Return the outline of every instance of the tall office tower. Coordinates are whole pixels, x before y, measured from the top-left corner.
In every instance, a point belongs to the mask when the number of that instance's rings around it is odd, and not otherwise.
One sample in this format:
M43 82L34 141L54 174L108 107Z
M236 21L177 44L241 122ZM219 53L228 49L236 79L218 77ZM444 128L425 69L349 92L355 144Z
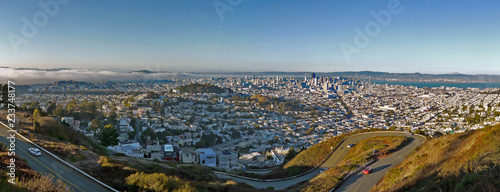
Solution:
M316 74L314 73L311 74L312 78L312 79L316 78Z
M307 82L307 74L305 74L304 82Z
M369 84L371 84L371 76L369 76Z
M326 83L323 83L323 90L326 92L329 88L328 82L324 82Z

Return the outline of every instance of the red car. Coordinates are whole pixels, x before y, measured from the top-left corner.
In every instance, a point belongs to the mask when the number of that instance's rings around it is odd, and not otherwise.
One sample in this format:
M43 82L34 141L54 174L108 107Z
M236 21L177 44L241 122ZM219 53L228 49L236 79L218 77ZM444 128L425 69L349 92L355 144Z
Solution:
M363 171L364 174L368 174L373 170L369 167L366 167Z

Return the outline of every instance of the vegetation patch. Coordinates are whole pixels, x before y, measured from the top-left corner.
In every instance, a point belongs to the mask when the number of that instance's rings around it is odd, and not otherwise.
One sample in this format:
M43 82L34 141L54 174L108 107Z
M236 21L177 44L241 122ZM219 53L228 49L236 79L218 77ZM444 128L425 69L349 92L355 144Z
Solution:
M224 89L214 85L209 84L205 84L193 83L195 84L191 84L178 87L177 90L178 90L182 93L214 93L219 94L224 93L227 91L230 93L233 91L229 89Z
M341 182L344 177L351 172L362 166L374 158L378 157L380 155L386 155L408 144L410 140L409 138L402 136L379 136L362 140L350 150L346 156L338 165L323 172L308 182L301 190L305 192L324 191L328 191ZM379 151L373 154L373 150Z
M386 173L384 177L371 191L498 191L500 187L500 141L500 124L483 129L459 134L446 135L435 139L428 140L409 156L405 160L404 162Z
M125 179L130 191L139 191L139 190L160 192L167 191L178 192L182 191L183 192L190 192L196 190L187 182L182 180L175 176L168 176L162 173L155 173L149 174L142 172L138 172L129 176Z
M364 129L359 131L353 132L338 136L332 137L309 148L300 152L300 153L292 158L281 168L273 170L271 173L264 175L259 175L259 178L270 179L282 178L301 174L310 170L315 167L319 164L326 158L333 148L339 145L342 140L352 135L366 132L383 131L393 131L389 129Z

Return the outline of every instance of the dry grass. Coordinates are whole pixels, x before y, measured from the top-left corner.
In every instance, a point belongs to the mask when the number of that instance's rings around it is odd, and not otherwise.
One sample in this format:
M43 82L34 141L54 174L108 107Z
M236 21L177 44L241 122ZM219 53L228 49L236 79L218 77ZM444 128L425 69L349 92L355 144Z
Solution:
M352 171L365 164L373 158L375 158L379 155L386 155L400 148L408 143L409 139L405 137L401 136L380 136L366 139L361 141L351 149L344 159L336 166L320 174L308 182L308 184L301 191L307 192L324 191L328 191L336 185L341 182L342 178L344 177ZM373 154L373 150L379 151L375 154Z
M381 182L372 189L372 191L409 191L428 190L461 191L463 187L469 186L461 185L462 187L458 188L465 175L478 173L500 165L500 126L495 126L491 128L459 134L448 135L428 141L421 146L400 165L390 170L384 177Z
M54 176L52 175L44 175L36 174L36 175L30 178L25 177L20 180L17 185L18 187L27 189L28 191L45 192L67 192L70 186L60 180L54 181Z
M294 158L285 164L282 168L276 169L270 173L265 175L259 175L258 178L269 179L282 178L291 176L298 175L311 169L316 166L324 160L328 155L331 151L331 147L336 147L341 141L349 136L354 135L360 133L378 131L391 131L384 129L365 129L330 138L307 149L302 151Z

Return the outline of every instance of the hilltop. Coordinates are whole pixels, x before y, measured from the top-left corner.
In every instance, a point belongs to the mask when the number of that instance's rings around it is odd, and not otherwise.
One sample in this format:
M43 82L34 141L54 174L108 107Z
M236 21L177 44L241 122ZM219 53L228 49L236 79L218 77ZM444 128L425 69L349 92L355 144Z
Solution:
M178 90L183 93L214 93L219 94L223 93L227 91L230 92L232 92L232 90L228 89L224 89L220 87L213 85L209 84L205 84L193 83L195 84L191 84L178 87L177 90Z
M500 125L495 125L484 129L457 134L447 135L427 141L409 156L405 160L404 162L389 171L377 185L372 188L372 191L498 191L500 187Z

